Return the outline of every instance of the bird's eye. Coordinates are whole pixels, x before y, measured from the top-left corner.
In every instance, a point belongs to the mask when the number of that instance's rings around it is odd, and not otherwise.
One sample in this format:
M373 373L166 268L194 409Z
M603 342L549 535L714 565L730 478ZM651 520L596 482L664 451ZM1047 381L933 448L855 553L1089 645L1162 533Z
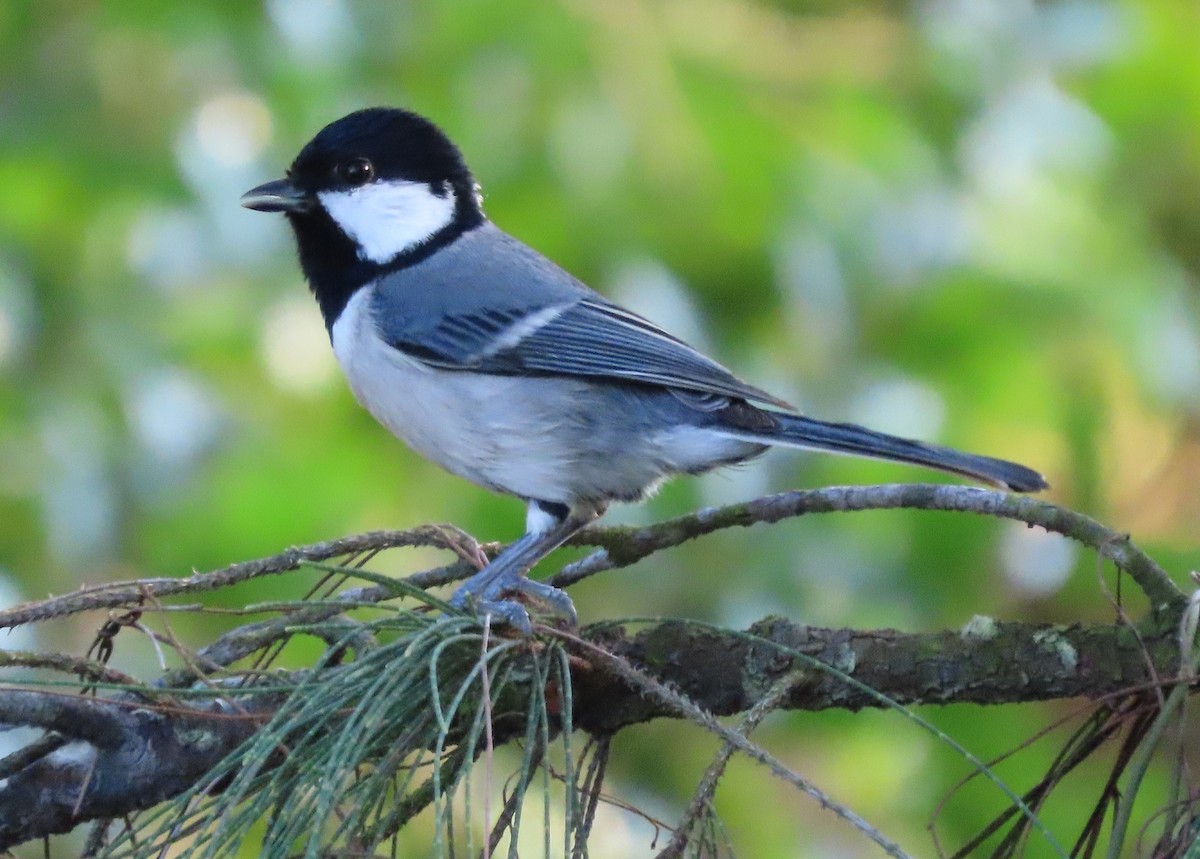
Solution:
M356 187L364 185L374 177L374 167L370 160L360 157L348 160L339 164L336 170L338 178L349 186Z

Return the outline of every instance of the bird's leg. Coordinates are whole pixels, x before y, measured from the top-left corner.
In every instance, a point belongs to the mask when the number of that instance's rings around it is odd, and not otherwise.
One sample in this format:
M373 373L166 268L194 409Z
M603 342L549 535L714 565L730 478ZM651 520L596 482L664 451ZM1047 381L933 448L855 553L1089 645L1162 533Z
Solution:
M546 606L554 614L564 618L574 626L577 619L573 604L566 592L547 584L527 578L527 572L543 558L601 515L603 509L592 506L582 506L570 509L563 505L552 505L530 501L527 522L527 532L493 559L486 567L462 584L449 601L457 608L473 607L479 615L492 615L495 620L508 624L524 634L529 634L532 628L528 612L520 603L505 598L509 594L523 595Z

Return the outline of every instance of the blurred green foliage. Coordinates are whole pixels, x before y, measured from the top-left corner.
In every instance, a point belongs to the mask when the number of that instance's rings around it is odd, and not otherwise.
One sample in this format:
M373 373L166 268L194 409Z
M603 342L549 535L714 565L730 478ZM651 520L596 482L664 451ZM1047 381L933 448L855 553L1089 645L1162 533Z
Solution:
M1193 1L926 0L915 4L685 0L600 0L371 3L351 0L189 1L8 0L0 6L0 588L8 603L113 578L182 573L355 531L450 520L484 539L511 539L522 527L520 507L444 475L400 446L356 407L337 374L316 309L304 292L284 223L239 209L239 192L279 174L314 131L351 109L377 103L405 105L433 117L461 145L483 185L491 218L588 282L719 355L742 374L816 413L1020 460L1046 471L1056 499L1129 531L1177 574L1197 564L1195 526L1200 509L1200 295L1200 7ZM659 613L743 625L771 611L829 626L957 627L974 614L1065 622L1111 618L1091 558L1024 529L945 515L873 512L720 535L581 585L574 596L584 620ZM791 714L763 729L772 749L919 855L929 853L925 821L965 764L889 714ZM739 765L717 798L744 856L856 854L863 841L828 815ZM613 520L643 521L776 489L824 483L929 479L908 468L840 459L775 454L742 470L674 484L644 508L614 512ZM614 790L668 820L685 801L712 749L711 739L660 723L619 738ZM983 757L1009 748L1071 707L935 710L927 714ZM959 843L1003 805L995 791L972 786L940 818L943 843ZM595 855L645 852L650 829L614 814ZM1051 739L1022 754L1003 772L1020 791L1056 751ZM1089 813L1087 799L1049 806L1051 827L1067 832ZM39 645L81 651L94 630L80 626ZM153 652L126 643L122 668L153 672ZM428 565L432 554L384 559L396 571ZM1081 798L1097 787L1097 771L1080 775Z

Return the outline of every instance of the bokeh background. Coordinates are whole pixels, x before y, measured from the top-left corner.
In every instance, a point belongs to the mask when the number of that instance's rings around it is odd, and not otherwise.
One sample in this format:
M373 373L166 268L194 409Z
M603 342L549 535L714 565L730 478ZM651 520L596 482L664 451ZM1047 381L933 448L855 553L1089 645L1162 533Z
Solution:
M346 111L373 104L405 105L435 118L466 151L492 219L597 288L717 355L742 375L817 414L1020 460L1047 472L1054 499L1128 531L1180 578L1197 562L1200 382L1200 7L1192 0L1026 2L1022 0L927 0L910 4L717 0L494 0L426 2L8 0L0 6L0 602L6 605L95 582L201 570L360 530L452 521L485 540L516 537L522 509L442 473L401 447L356 406L339 376L317 311L299 275L284 220L239 209L239 193L280 173L311 134ZM582 584L573 593L584 620L662 614L742 627L770 612L829 627L958 628L975 614L1034 621L1110 620L1094 557L1030 529L944 514L892 512L828 517L712 537ZM933 853L926 822L967 764L893 713L779 715L756 735L781 757L920 856ZM857 833L748 764L737 764L717 797L733 843L745 856L855 856L872 849ZM775 490L832 483L937 479L913 469L834 457L775 454L745 468L673 485L644 507L614 511L610 521L643 522ZM610 790L665 821L678 816L715 745L700 732L663 722L619 737ZM922 711L983 758L1007 749L1073 709L1071 704ZM938 824L943 843L960 843L1005 804L995 788L975 787L954 796ZM654 829L615 809L603 814L595 856L647 854ZM1075 795L1049 805L1046 820L1068 842L1088 813L1101 768L1080 774ZM90 621L9 635L3 644L84 651L96 628ZM1058 748L1051 738L1000 769L1015 789L1027 789ZM123 639L116 664L146 676L157 672L153 651ZM442 560L420 552L383 561L399 573ZM176 631L201 643L209 632L203 619L180 618Z

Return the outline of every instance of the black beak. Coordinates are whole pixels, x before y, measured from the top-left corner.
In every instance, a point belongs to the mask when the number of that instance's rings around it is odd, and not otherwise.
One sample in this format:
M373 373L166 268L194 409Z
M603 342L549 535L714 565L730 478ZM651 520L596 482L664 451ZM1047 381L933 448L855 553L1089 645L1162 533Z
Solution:
M305 212L312 208L313 201L310 196L286 179L267 182L248 191L240 198L240 205L250 209L266 212Z

